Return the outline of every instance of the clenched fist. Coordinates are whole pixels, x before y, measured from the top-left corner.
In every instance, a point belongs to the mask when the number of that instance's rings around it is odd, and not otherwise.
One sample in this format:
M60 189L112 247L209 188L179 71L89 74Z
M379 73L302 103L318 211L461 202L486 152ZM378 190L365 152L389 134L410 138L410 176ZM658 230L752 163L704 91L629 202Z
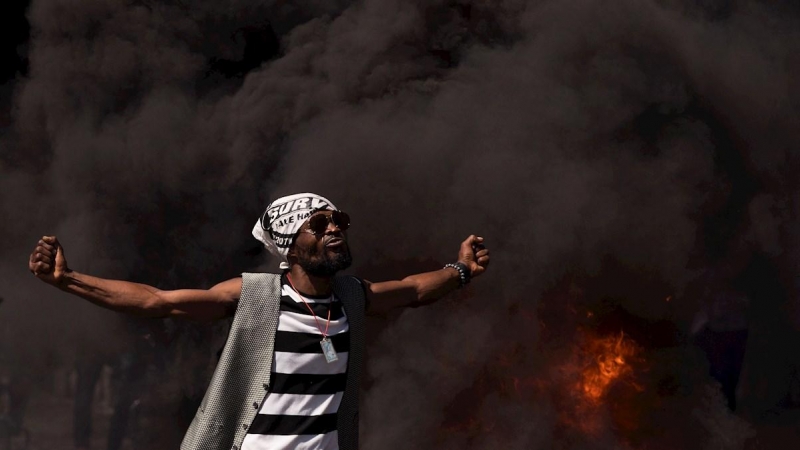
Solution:
M64 275L68 270L67 263L65 258L63 249L55 236L44 236L38 243L36 247L30 256L29 263L29 269L39 279L49 284L58 285L61 281Z
M484 247L484 238L475 235L471 235L461 244L458 257L458 261L466 265L470 271L473 278L478 276L484 273L489 264L490 259L489 254L489 250Z

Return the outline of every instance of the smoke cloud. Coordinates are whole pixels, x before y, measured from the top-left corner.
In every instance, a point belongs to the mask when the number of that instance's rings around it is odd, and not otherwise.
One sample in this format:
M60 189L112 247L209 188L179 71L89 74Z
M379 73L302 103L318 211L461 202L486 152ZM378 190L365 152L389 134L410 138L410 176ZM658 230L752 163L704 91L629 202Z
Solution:
M794 279L798 261L796 153L800 140L799 16L792 4L733 2L549 0L300 2L172 2L85 0L33 0L30 5L29 73L10 82L14 93L4 97L11 124L0 131L0 267L3 352L20 372L43 373L52 358L67 361L73 352L100 352L103 345L125 346L125 320L43 286L26 272L25 261L41 234L58 234L72 268L99 276L134 280L164 288L207 287L246 271L278 268L261 254L249 231L271 198L301 191L320 192L352 215L353 273L377 281L453 261L460 241L473 232L484 236L493 258L490 270L470 287L430 307L407 310L372 323L368 380L361 413L363 448L527 449L532 448L659 448L670 433L687 429L710 448L742 448L755 435L760 415L781 402L781 381L799 361L772 348L798 341L800 316ZM671 323L676 343L648 348L647 387L671 376L680 387L659 404L672 415L640 410L641 422L658 422L664 433L631 441L610 424L597 440L566 439L559 431L559 403L543 394L516 395L500 385L512 377L551 379L582 322L566 310L598 311L609 298L636 323ZM768 287L751 291L751 338L742 386L746 418L729 414L702 358L687 341L689 322L702 305L694 290L703 271L736 257L761 258L772 271L757 280ZM469 431L462 426L468 420L495 428ZM214 353L201 342L200 355ZM176 325L187 334L195 325Z

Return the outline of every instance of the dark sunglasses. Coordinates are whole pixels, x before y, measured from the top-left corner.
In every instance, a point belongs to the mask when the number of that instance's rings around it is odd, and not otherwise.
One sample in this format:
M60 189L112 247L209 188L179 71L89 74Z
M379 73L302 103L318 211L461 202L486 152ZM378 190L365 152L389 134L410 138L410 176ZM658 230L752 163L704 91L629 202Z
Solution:
M333 210L330 215L324 214L320 214L312 215L308 220L308 228L301 228L299 232L305 232L316 235L320 235L326 232L329 223L332 223L342 231L344 231L348 229L350 225L350 218L348 214L341 211Z

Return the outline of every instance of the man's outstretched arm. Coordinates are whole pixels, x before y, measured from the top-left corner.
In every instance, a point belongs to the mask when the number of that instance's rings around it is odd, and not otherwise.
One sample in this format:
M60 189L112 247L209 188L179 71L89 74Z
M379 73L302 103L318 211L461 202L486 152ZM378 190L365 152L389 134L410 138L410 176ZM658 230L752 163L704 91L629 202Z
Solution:
M431 303L458 288L461 283L461 275L457 269L448 267L440 270L412 275L401 280L380 282L373 283L365 280L369 302L369 314L382 314L394 308L412 306L419 306ZM461 243L458 255L458 262L462 263L467 269L472 279L484 273L490 261L489 252L483 245L484 238L472 235Z
M38 243L29 260L29 269L39 279L68 293L78 296L107 309L143 317L181 317L192 320L209 320L218 319L233 315L241 290L241 278L235 278L218 284L208 290L196 289L187 289L164 291L148 285L118 280L110 280L79 273L68 268L64 251L55 236L45 236Z

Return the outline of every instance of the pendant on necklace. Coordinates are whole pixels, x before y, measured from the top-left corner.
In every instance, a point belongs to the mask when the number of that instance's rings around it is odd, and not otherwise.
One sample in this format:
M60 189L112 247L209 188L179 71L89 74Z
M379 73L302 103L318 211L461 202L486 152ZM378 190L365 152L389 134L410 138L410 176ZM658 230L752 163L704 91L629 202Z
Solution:
M331 342L326 335L320 342L323 352L327 362L331 363L338 360L338 357L332 342Z

